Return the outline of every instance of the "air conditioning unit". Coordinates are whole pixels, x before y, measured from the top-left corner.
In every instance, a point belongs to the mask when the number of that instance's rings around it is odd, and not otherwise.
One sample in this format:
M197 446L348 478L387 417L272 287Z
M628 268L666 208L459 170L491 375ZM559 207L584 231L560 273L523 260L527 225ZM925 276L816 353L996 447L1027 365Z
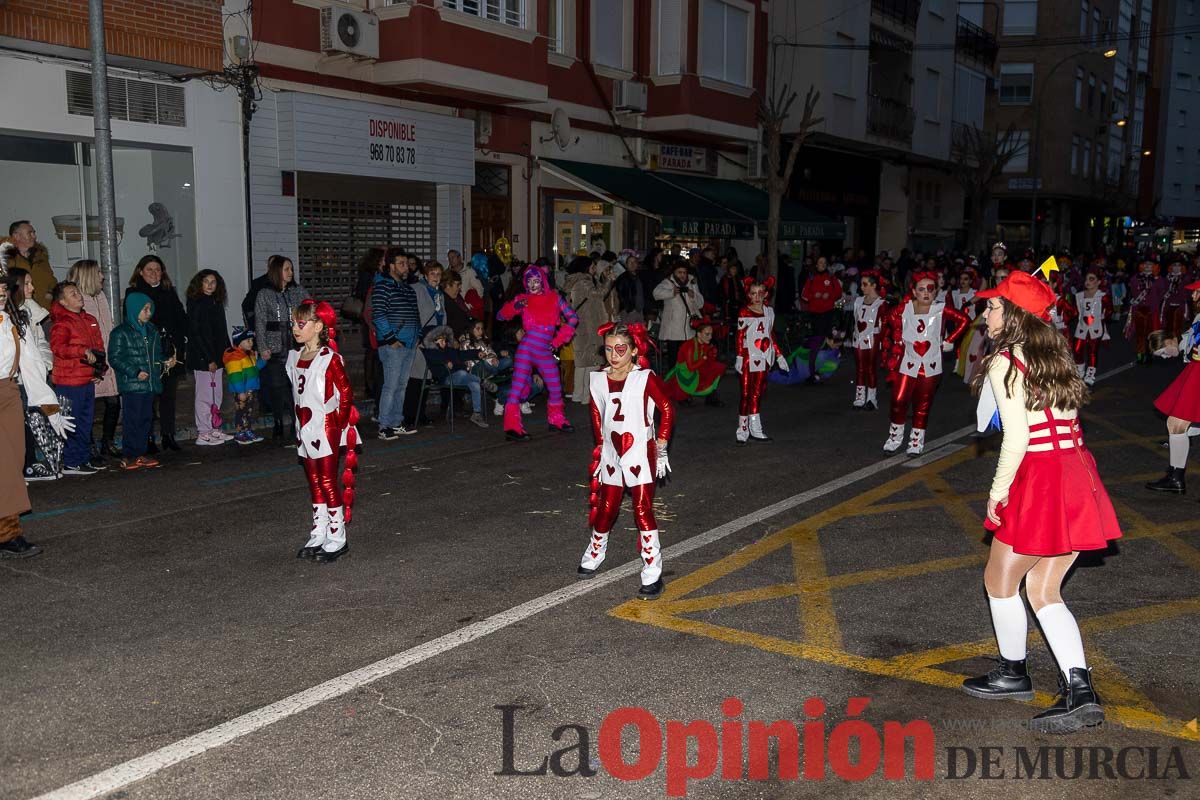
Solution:
M747 145L747 179L752 180L758 180L765 177L765 171L764 167L765 153L763 146L763 132L760 126L756 139Z
M645 113L647 109L648 89L647 84L639 81L625 80L615 80L613 90L613 106L615 111L638 113Z
M374 15L334 6L326 6L321 9L321 48L324 53L343 53L362 58L375 59L379 58L379 45L378 20Z
M475 140L476 145L483 146L489 143L493 130L493 118L490 111L484 111L473 109L467 109L463 111L463 116L472 120L474 124Z

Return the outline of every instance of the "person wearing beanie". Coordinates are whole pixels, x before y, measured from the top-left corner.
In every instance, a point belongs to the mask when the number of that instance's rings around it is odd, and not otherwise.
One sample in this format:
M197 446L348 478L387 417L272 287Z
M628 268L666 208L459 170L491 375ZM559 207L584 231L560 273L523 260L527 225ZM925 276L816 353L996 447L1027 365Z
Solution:
M223 352L222 359L227 383L235 401L235 423L237 431L233 440L241 446L264 441L253 431L257 396L261 386L259 372L265 364L254 349L254 330L238 326L233 330L232 345Z
M963 691L981 699L1032 699L1035 695L1026 664L1028 618L1018 589L1024 580L1028 599L1059 669L1059 694L1052 706L1037 714L1028 725L1035 732L1064 734L1103 723L1105 716L1099 695L1094 689L1078 624L1061 596L1062 582L1082 550L1103 550L1121 534L1114 509L1083 439L1077 413L1088 400L1088 389L1076 370L1070 346L1051 324L1050 311L1057 300L1055 290L1030 274L1017 271L995 288L978 294L987 304L983 313L996 351L986 358L975 388L979 392L978 427L982 432L999 421L1004 437L987 501L985 527L994 534L983 578L1000 655L998 666L985 675L964 680ZM1030 375L1039 375L1037 385L1031 384Z
M162 343L158 330L151 322L154 311L154 303L148 295L138 291L129 291L124 300L125 320L110 333L109 363L116 374L118 389L121 395L123 424L121 468L126 471L160 467L160 462L146 455L152 421L154 398L163 391L163 374L175 366L176 360L173 355L164 361L162 354Z

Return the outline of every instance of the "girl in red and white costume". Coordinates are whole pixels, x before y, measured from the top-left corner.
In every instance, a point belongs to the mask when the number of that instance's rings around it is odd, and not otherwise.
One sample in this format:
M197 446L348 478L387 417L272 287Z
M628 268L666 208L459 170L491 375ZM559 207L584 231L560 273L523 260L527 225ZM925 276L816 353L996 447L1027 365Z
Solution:
M974 320L977 316L976 292L979 286L979 274L973 267L967 266L957 276L957 285L950 293L950 305L967 316L969 320Z
M768 371L774 366L786 371L789 366L773 335L774 309L764 304L775 282L772 276L762 283L751 278L746 279L748 303L739 311L735 368L740 377L739 417L736 437L738 444L744 444L750 439L758 441L770 441L763 431L760 414L761 400L766 388Z
M1072 345L1078 371L1087 386L1092 386L1096 378L1097 359L1100 343L1110 339L1106 324L1113 311L1111 299L1101 287L1103 280L1103 267L1093 266L1088 268L1084 276L1084 289L1075 294L1076 315L1077 319Z
M607 324L599 328L608 367L590 374L591 411L594 445L591 473L590 514L591 537L578 568L578 575L591 578L605 558L608 538L617 518L626 489L631 495L642 565L639 597L652 600L663 591L661 551L658 528L653 509L656 480L669 472L667 447L674 425L674 409L664 383L650 368L646 355L651 343L643 325ZM661 423L656 435L655 410L661 413Z
M860 279L861 294L855 298L852 305L855 326L851 333L856 362L855 393L853 408L874 410L878 408L877 395L877 377L880 360L880 335L882 323L887 316L886 305L882 296L886 290L886 282L879 270L870 270L863 273Z
M935 301L937 274L923 270L913 275L912 294L890 313L883 329L883 338L889 372L887 380L891 385L891 425L883 450L893 453L903 445L906 422L910 405L912 409L912 429L907 451L908 456L916 456L923 452L929 412L942 372L944 351L950 351L967 330L969 320L960 311Z
M1065 277L1061 271L1054 271L1048 283L1054 291L1057 299L1054 305L1050 310L1050 321L1054 328L1069 342L1073 342L1072 331L1074 330L1078 312L1073 297L1068 300Z
M356 427L358 413L353 404L353 396L342 358L335 345L336 312L329 303L306 300L295 310L291 334L303 349L289 353L285 367L291 383L296 416L297 451L309 483L313 514L313 525L308 542L297 552L297 557L329 563L347 553L346 526L350 521L359 436ZM346 453L346 466L339 483L339 460L343 448Z

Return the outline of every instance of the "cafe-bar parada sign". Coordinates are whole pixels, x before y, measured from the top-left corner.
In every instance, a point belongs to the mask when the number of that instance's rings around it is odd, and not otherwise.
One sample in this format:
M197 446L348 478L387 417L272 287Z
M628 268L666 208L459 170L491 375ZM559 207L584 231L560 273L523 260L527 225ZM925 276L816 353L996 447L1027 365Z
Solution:
M708 153L706 148L694 147L686 145L659 144L651 150L649 156L650 168L676 171L704 173L708 171Z
M278 96L280 169L387 178L448 184L469 185L474 184L474 122L468 119L360 101L285 91Z

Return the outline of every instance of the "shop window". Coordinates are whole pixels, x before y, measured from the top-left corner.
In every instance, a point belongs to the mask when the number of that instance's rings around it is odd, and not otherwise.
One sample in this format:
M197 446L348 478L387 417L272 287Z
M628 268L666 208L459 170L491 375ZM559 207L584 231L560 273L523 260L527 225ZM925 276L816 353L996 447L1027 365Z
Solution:
M71 263L82 258L99 258L100 240L94 153L89 143L0 135L0 172L11 185L22 187L20 192L0 193L0 222L6 232L8 223L20 219L30 220L48 251L57 276L62 279ZM119 145L113 147L118 253L122 292L135 263L150 251L161 257L174 284L186 284L197 269L192 155L190 151Z
M749 63L751 47L751 6L720 0L702 0L700 26L700 72L702 76L742 86L749 85Z

